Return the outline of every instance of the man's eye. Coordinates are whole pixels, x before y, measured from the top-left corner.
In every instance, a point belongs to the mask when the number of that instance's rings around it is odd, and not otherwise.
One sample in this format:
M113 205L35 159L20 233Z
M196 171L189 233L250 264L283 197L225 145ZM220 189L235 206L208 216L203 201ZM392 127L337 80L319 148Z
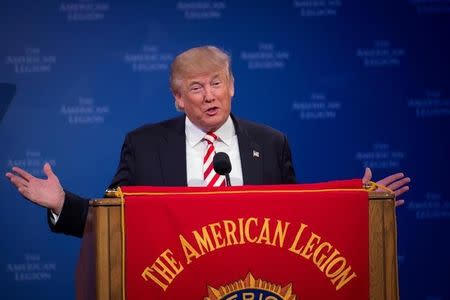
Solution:
M222 83L220 81L216 81L211 84L214 86L218 86Z
M192 91L198 91L202 88L199 86L193 86L189 89Z

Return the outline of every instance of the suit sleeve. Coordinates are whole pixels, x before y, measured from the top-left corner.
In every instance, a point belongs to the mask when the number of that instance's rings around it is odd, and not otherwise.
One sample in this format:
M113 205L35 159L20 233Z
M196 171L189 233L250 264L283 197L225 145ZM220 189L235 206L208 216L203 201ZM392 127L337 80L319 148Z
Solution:
M85 225L88 211L89 203L88 199L83 198L79 196L68 191L65 191L65 198L63 208L56 224L51 223L51 213L49 209L47 212L47 218L49 226L51 231L58 233L62 233L78 237L82 237L83 235Z
M290 147L286 136L284 136L283 147L282 155L281 160L281 165L282 183L285 184L295 184L297 183L294 169L292 161L292 157Z

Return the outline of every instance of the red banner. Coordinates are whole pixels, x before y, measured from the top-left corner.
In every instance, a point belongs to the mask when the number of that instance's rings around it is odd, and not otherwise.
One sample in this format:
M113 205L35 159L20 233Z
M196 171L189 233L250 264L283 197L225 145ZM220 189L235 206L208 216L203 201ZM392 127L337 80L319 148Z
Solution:
M304 185L254 186L212 188L123 187L125 230L125 279L127 300L148 299L247 299L264 300L287 299L368 299L369 290L368 251L368 193L361 188L361 179Z

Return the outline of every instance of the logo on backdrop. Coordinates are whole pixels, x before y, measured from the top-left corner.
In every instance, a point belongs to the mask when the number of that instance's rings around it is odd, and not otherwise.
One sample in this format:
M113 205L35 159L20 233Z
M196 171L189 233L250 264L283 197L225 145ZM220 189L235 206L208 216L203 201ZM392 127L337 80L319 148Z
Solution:
M338 10L342 5L342 0L295 0L291 3L293 3L293 7L299 9L301 17L324 17L337 16Z
M441 193L437 192L426 192L424 196L423 200L415 201L407 201L407 209L415 213L416 220L437 220L450 219L450 201L444 198Z
M450 14L450 2L447 0L409 0L409 3L415 7L418 15L423 15L423 14L427 15L432 14Z
M363 167L369 167L373 169L398 169L402 160L404 159L406 155L405 152L396 150L391 150L389 144L383 143L374 143L372 151L362 152L357 152L355 155L355 159L362 162Z
M79 0L68 2L64 1L60 3L59 7L59 11L67 15L67 21L72 22L86 22L99 21L104 19L106 14L110 9L110 3L102 1L103 2L92 0Z
M405 55L406 51L402 48L393 48L389 40L374 40L372 48L358 48L356 52L356 56L360 58L362 62L364 67L381 67L398 66L401 64L401 60Z
M414 110L417 118L431 118L446 117L450 116L450 98L445 99L441 96L441 92L438 90L426 90L423 98L412 98L408 100L408 107L412 110Z
M250 272L244 279L216 288L208 286L208 297L203 298L206 300L234 299L238 300L251 299L286 300L293 300L298 299L296 295L292 293L292 284L290 283L283 287L274 283L268 282L261 279L255 279Z
M24 54L7 56L5 58L5 64L13 67L14 72L18 74L29 73L42 73L51 72L53 67L56 62L56 56L50 55L43 55L40 48L36 47L25 47L24 50Z
M40 151L26 149L24 157L9 158L6 163L9 170L14 166L17 166L26 170L33 175L38 177L42 177L45 175L42 169L45 162L48 162L52 167L56 167L56 160L48 157L43 157Z
M318 92L314 92L309 95L306 99L298 101L294 101L292 104L292 111L298 114L298 117L302 120L316 120L335 119L337 115L337 112L341 109L342 103L339 101L328 100L325 93Z
M249 70L260 70L281 69L285 68L288 61L290 57L290 53L285 50L279 50L275 49L275 45L272 43L258 43L256 51L245 51L245 50L240 53L240 58L242 61L247 62L247 66Z
M144 45L141 51L134 53L126 53L124 57L124 63L129 64L133 72L148 72L161 71L168 70L171 62L174 58L174 54L166 52L161 52L157 46L151 45Z
M105 118L110 112L110 107L106 105L95 105L94 98L90 97L78 97L78 103L74 105L62 105L60 109L60 114L64 116L69 124L74 125L79 125L102 124L105 122Z
M39 254L33 253L35 254L25 254L23 262L15 263L10 263L6 265L7 272L12 274L15 281L39 281L48 280L52 279L53 272L57 271L56 270L56 262L42 262Z
M217 19L221 19L223 10L225 10L226 6L226 1L178 1L176 4L176 10L182 12L185 19L188 20L196 20Z

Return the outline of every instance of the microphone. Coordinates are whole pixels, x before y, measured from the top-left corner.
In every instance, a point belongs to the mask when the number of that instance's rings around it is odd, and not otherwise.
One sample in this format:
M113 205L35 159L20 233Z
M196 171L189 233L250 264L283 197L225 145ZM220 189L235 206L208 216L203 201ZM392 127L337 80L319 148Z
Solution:
M214 171L220 175L225 175L226 182L226 186L231 186L231 184L229 174L231 172L232 168L231 163L229 157L226 153L222 152L219 152L214 155L213 160Z

